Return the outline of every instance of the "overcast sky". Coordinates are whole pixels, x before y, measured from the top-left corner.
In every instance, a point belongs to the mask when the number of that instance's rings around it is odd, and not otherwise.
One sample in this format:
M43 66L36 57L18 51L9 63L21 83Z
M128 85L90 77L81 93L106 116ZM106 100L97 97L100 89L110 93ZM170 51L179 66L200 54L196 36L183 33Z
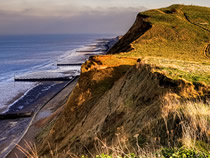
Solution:
M108 33L123 34L127 31L134 21L137 13L148 9L164 7L168 6L172 4L190 4L210 7L210 0L0 0L0 34L45 34L76 33Z

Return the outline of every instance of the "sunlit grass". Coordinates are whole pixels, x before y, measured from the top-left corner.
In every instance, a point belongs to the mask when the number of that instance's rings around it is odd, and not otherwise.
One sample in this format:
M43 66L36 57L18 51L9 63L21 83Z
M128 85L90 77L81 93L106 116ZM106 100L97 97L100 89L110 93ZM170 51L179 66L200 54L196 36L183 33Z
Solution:
M148 18L143 19L152 24L152 28L148 29L141 37L131 43L131 45L134 49L131 51L124 53L117 54L116 56L123 57L131 57L140 58L144 60L147 64L152 64L157 67L157 71L161 71L171 78L176 79L182 78L188 81L193 82L203 82L209 85L210 83L210 59L204 54L204 50L210 41L210 33L200 27L189 22L184 15L189 16L189 19L194 23L205 23L205 27L209 29L210 19L206 16L210 14L210 8L205 7L189 6L177 5L173 5L167 8L150 10L139 14Z

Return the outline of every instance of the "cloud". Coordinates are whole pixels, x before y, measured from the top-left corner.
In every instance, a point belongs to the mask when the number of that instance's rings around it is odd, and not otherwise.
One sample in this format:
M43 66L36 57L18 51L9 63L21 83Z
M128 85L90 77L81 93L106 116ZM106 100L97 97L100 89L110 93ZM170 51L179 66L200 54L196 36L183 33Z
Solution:
M62 33L113 33L122 34L126 32L130 27L134 21L137 13L141 11L146 10L145 6L149 8L154 8L166 6L170 5L173 3L197 4L197 3L209 6L210 3L205 0L173 0L169 1L161 0L149 0L145 1L135 0L79 0L0 0L0 34L39 34Z
M129 0L129 4L127 0L109 0L105 1L99 0L76 0L78 1L72 0L0 0L0 34L23 34L64 33L123 33L127 31L135 19L137 13L146 9L143 7L138 7L133 3L137 0Z
M30 8L20 11L0 11L0 34L48 34L55 33L53 34L60 33L113 33L122 34L126 32L135 20L137 13L145 9L144 7L136 8L131 7L127 8L112 7L108 8L98 7L99 8L84 7L86 8L79 11L71 10L60 10L60 12L52 13L51 15L47 14L43 14L47 11L40 12L39 10L39 14L31 14L34 12L38 12L34 8Z
M126 0L108 0L104 1L100 0L70 0L0 0L0 10L5 11L22 13L23 14L38 16L50 16L48 15L55 16L66 16L78 14L81 12L86 12L92 10L96 10L100 8L102 10L109 10L109 8L135 8L141 7L138 4L138 0L129 0L129 2Z

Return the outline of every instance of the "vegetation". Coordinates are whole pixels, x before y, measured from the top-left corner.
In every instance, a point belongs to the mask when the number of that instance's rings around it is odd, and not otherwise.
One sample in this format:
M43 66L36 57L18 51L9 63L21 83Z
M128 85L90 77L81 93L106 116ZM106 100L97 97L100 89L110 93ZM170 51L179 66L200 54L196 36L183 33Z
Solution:
M151 150L144 150L144 149L133 152L129 152L127 153L122 150L122 145L121 143L120 147L111 147L105 146L99 150L102 151L106 150L107 151L103 153L103 152L98 154L89 156L87 155L83 155L79 156L72 153L70 151L64 152L64 155L67 155L67 157L72 158L90 158L88 157L97 158L209 158L210 156L210 154L207 152L200 151L195 149L183 148L185 147L179 148L163 148L160 150L153 151ZM31 143L25 142L26 149L20 146L18 146L18 149L28 158L39 158L37 150L36 145L35 145ZM58 158L59 156L58 154L53 152L51 149L49 158Z
M167 8L152 10L147 11L139 14L135 23L124 37L109 51L109 55L91 57L81 68L82 72L77 85L71 94L65 106L64 110L55 122L55 123L44 135L38 138L42 140L38 148L39 154L42 156L56 155L58 151L58 157L79 157L83 154L90 157L105 158L120 157L124 158L145 157L164 157L168 158L185 157L209 157L210 115L209 110L210 60L206 53L206 47L210 40L209 26L210 22L208 16L210 13L210 8L193 6L173 5Z
M210 8L194 6L173 5L167 8L150 10L139 14L144 20L152 25L144 34L137 39L133 39L133 42L127 44L132 46L133 50L126 53L120 53L116 55L118 56L133 57L145 59L147 64L152 64L156 66L161 70L168 76L174 79L183 78L189 81L198 82L203 82L210 85L209 79L210 69L210 58L205 55L204 50L210 41L210 19L208 15L210 14ZM121 47L118 42L118 46L116 46L109 52L114 54L116 47ZM134 26L130 30L140 29ZM126 35L129 36L130 32ZM192 70L188 70L189 67Z
M164 158L209 158L210 154L206 153L199 152L191 149L186 149L182 148L178 149L169 149L165 148L167 149L163 149L161 152Z

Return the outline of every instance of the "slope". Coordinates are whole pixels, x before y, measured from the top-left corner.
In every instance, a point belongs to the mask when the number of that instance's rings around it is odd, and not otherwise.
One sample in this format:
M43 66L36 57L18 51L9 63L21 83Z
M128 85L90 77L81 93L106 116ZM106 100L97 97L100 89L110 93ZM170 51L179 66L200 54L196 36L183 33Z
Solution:
M121 155L129 152L142 151L142 154L147 149L156 151L164 147L177 147L184 146L190 148L195 148L200 151L209 152L209 139L210 123L209 104L210 92L209 81L210 67L209 58L204 55L204 50L209 42L209 18L205 15L210 13L210 8L192 6L174 5L167 8L155 10L151 10L138 14L136 21L129 31L122 38L109 52L109 55L91 57L81 68L82 72L76 87L70 95L63 111L50 128L39 135L38 143L39 145L39 155L49 157L52 152L61 157L66 157L86 154L91 156L102 153L114 153L122 150Z

